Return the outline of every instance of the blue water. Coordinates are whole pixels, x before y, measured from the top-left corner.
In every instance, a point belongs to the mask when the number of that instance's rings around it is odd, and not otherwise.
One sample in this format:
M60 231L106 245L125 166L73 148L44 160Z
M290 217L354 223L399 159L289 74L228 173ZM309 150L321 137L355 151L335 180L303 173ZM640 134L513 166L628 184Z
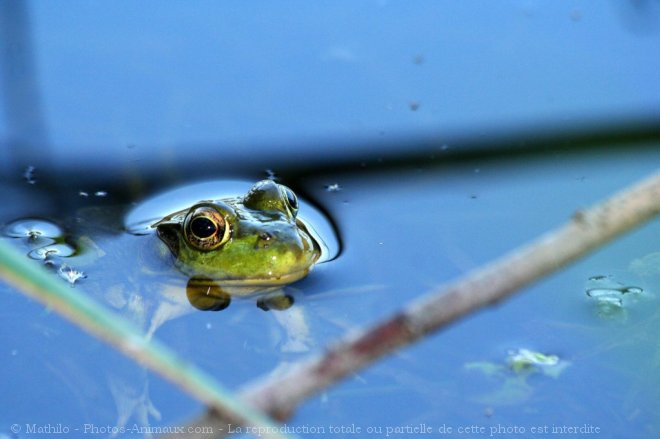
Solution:
M147 331L159 305L168 299L179 312L156 329L153 335L233 389L315 353L346 333L379 320L414 299L563 223L573 214L657 169L660 147L634 145L577 152L567 143L535 156L447 159L462 145L433 145L426 161L400 167L392 157L404 156L416 147L399 140L449 134L483 142L493 134L539 126L560 134L587 121L616 121L621 117L657 117L660 106L660 10L655 2L586 3L504 2L495 7L487 2L335 2L312 5L302 2L226 6L217 2L57 3L33 1L0 5L0 70L4 81L0 93L0 227L20 218L35 218L61 225L71 245L93 242L105 255L90 250L75 261L87 276L74 286ZM301 429L323 429L334 437L381 437L421 425L439 435L462 437L503 436L528 437L538 431L572 427L597 428L601 437L654 437L660 434L657 327L658 269L639 270L639 260L659 251L657 219L530 287L508 301L475 314L379 362L303 403L288 424ZM327 221L319 234L338 233L339 258L320 264L291 290L309 335L306 352L292 352L286 345L296 333L246 300L217 313L194 311L180 294L186 280L156 254L155 236L125 233L125 222L151 198L172 190L189 191L201 182L256 181L274 174L306 200L304 208ZM128 426L145 423L126 402L141 396L160 412L145 414L151 426L181 425L204 408L197 402L1 282L0 365L4 393L0 400L0 435L13 438L49 437L53 434L30 432L33 427L69 428L68 437L106 436L120 413L129 413ZM543 374L490 376L467 366L476 362L505 366L509 352L523 348L557 356L569 365L555 378ZM609 276L617 282L644 290L619 311L605 312L586 292L590 277ZM322 174L306 171L324 163L348 163L352 172L328 166ZM120 298L140 298L142 314L131 312ZM29 247L19 239L6 237L28 257ZM29 180L22 174L34 165Z
M606 438L626 434L641 437L657 430L657 342L653 335L657 322L657 274L640 274L630 269L632 261L657 251L658 222L647 225L564 270L536 284L504 304L480 312L427 339L368 368L302 405L289 424L303 428L357 427L370 429L425 424L434 428L474 425L482 428L589 425L600 428ZM312 341L307 352L290 352L284 347L291 334L272 317L247 301L234 303L222 313L196 312L190 308L157 329L155 336L233 389L318 351L347 331L366 325L399 309L403 304L564 222L577 207L587 206L654 169L660 155L650 153L614 154L596 158L587 155L519 162L476 162L465 165L364 178L344 176L337 180L342 190L329 192L320 181L308 181L311 192L334 214L345 244L339 259L319 265L308 278L296 284L297 309L302 310ZM61 424L84 431L85 424L115 426L117 412L111 391L114 376L128 376L131 388L140 390L147 381L149 397L163 417L150 419L151 425L179 425L202 408L156 376L144 377L143 372L97 341L5 286L2 338L6 359L2 364L3 376L10 376L3 413L4 425ZM465 367L474 361L505 365L508 352L523 348L558 356L570 365L556 378L533 374L519 393L504 392L504 378L492 378ZM143 291L145 302L153 303L155 291L149 285L164 280L131 271L136 259L106 256L85 269L88 275L75 286L106 302L105 290ZM616 315L602 315L596 303L585 294L589 277L606 274L644 289L642 296ZM138 250L155 238L147 235L109 234L93 223L85 232L108 252L135 254L140 265L148 264ZM128 425L140 422L133 416Z

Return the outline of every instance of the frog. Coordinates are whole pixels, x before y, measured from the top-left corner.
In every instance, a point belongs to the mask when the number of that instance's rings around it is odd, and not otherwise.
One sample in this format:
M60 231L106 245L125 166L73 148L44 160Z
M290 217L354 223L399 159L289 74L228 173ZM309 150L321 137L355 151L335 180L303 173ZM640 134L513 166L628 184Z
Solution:
M186 291L190 303L198 309L219 311L227 307L233 297L259 296L256 302L258 307L265 310L289 308L293 303L292 296L282 293L283 287L302 279L309 273L321 255L321 247L305 224L298 216L299 205L297 197L291 189L272 180L263 180L254 184L245 195L214 200L202 200L189 207L167 215L152 225L160 239L170 251L176 268L189 278Z

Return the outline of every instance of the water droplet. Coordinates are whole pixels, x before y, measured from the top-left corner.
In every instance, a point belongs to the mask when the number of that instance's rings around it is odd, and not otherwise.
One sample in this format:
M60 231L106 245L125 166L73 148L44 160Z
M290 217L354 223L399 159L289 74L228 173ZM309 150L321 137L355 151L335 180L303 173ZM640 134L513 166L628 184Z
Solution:
M212 328L212 324L209 322L207 322L205 326L207 330L210 330Z
M18 354L18 350L16 349L12 349L11 352L11 356L17 356Z

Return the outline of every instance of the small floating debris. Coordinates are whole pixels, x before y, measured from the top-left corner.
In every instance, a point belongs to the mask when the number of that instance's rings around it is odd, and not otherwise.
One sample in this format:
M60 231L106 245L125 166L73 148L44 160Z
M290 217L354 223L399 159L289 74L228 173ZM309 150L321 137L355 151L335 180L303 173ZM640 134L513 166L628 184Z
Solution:
M557 366L559 363L559 357L556 355L548 355L532 351L528 349L522 348L515 351L510 351L507 360L510 367L514 372L521 372L521 371L536 367L548 367Z
M36 169L34 166L30 165L25 170L23 174L24 179L25 179L28 184L35 184L36 180L34 176L34 172Z
M409 103L409 107L411 111L417 111L420 107L420 103L417 101L410 101Z
M628 295L638 295L644 292L641 287L627 285L617 281L612 276L600 275L589 277L585 291L586 295L592 299L596 300L597 304L605 309L622 308L624 305L624 298Z
M82 197L87 197L89 196L88 192L83 191L79 191L78 195Z
M58 270L59 275L73 286L77 280L81 279L86 278L86 275L81 271L79 271L63 263Z
M482 361L467 363L464 367L468 370L478 372L490 379L491 383L484 383L485 392L477 396L477 400L491 407L495 405L499 406L517 404L525 401L532 397L536 392L544 390L537 386L538 378L549 377L557 380L564 370L571 365L568 361L561 359L556 355L542 353L525 348L519 348L508 352L505 361L496 362Z
M337 183L332 183L334 184L325 185L325 188L327 192L338 192L342 190L342 187Z
M510 376L512 371L515 375L523 378L535 373L541 373L549 377L557 378L565 368L569 366L570 362L560 359L559 356L552 354L546 354L525 348L519 348L508 352L505 364L492 362L478 362L466 363L465 368L472 370L477 370L488 376L496 376L503 377Z
M109 194L105 191L97 191L93 194L97 197L105 197Z

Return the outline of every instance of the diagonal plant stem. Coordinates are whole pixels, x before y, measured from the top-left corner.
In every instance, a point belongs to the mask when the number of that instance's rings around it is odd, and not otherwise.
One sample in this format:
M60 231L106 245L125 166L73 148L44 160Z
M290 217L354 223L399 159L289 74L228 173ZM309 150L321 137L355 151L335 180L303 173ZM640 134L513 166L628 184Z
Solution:
M398 313L355 335L345 337L331 347L323 354L300 363L284 376L268 377L244 387L240 397L277 419L287 419L301 402L348 375L355 372L391 352L423 337L431 332L449 324L470 313L503 300L525 286L559 269L622 234L647 221L660 213L660 170L651 176L589 209L576 211L570 221L558 228L445 286L412 302ZM222 429L228 421L211 410L190 422L189 426L211 426ZM210 437L187 435L188 439Z
M235 424L248 425L260 432L262 436L276 438L290 437L281 433L280 427L253 407L238 399L229 391L216 382L214 378L180 358L166 346L152 339L148 340L140 331L117 315L105 309L99 304L54 276L45 269L19 253L5 242L0 241L0 278L7 280L22 292L36 299L93 335L103 340L132 359L164 377L204 404Z

